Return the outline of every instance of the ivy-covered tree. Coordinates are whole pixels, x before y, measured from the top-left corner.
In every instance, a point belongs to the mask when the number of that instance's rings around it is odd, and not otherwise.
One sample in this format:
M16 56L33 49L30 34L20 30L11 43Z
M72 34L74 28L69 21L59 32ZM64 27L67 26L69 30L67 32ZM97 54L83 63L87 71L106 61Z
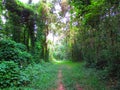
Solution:
M29 0L28 4L24 4L17 0L13 0L9 1L10 0L5 0L3 3L4 8L5 6L5 13L6 23L4 29L5 27L5 32L7 36L12 38L14 41L25 44L27 47L28 51L29 51L34 54L36 50L35 49L35 48L40 46L41 51L40 49L41 54L39 55L41 58L42 59L47 60L49 59L45 57L48 57L48 50L47 45L46 38L48 34L48 27L49 19L49 15L48 15L50 10L48 4L49 6L49 4L43 1L39 3L35 6L36 5L31 4L32 0ZM38 44L39 42L39 46ZM44 8L45 7L47 8Z

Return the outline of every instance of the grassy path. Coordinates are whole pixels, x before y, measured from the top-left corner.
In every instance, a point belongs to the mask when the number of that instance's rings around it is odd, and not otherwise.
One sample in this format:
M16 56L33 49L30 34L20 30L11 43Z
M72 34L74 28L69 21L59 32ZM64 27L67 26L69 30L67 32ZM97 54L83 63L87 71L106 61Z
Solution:
M57 62L55 63L48 63L38 64L30 65L23 73L27 74L29 79L30 79L30 84L27 86L20 87L18 88L14 87L6 89L3 90L109 90L111 89L106 89L104 83L99 82L99 79L96 72L92 69L84 68L84 64L82 61L81 63L75 62L77 63L69 62Z
M59 70L58 75L58 86L57 90L65 90L62 80L63 76L62 78L62 74L61 70Z
M60 69L58 73L58 86L57 90L66 90L65 86L64 88L65 81L63 85L63 79L65 79L62 74L64 73L61 73L65 70L64 67L65 65L66 67L66 64L62 64L58 67L60 67ZM75 90L83 90L82 86L81 88L80 86L77 82L75 86L72 87L71 86L71 90L73 87L75 88ZM66 69L67 71L71 71L71 66L67 66ZM70 75L69 73L68 77ZM67 63L68 63L68 62L67 61ZM74 89L73 89L73 90L74 90Z
M90 69L84 67L84 63L80 63L76 62L78 63L68 62L62 62L57 64L61 71L62 75L62 80L64 88L66 90L109 90L107 89L106 89L104 83L102 83L100 82L96 72L94 70Z

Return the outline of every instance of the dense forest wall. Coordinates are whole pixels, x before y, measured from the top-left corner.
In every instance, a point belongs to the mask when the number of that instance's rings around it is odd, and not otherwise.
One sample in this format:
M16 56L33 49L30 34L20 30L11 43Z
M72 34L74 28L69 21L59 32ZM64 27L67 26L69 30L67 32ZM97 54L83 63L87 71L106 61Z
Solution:
M70 38L75 41L72 44L71 42L72 46L71 52L73 52L73 60L74 58L79 61L84 60L86 61L88 67L94 67L98 69L107 70L106 75L112 77L119 78L120 72L119 73L120 63L120 24L119 26L120 20L120 1L118 0L84 0L86 1L82 0L80 1L78 0L74 0L70 2L71 4L73 14L75 13L73 12L75 9L76 13L75 18L72 18L73 21L78 23L77 24L76 26L71 26L71 33L75 28L77 32L73 37ZM77 52L76 54L74 53ZM71 23L73 23L72 21Z

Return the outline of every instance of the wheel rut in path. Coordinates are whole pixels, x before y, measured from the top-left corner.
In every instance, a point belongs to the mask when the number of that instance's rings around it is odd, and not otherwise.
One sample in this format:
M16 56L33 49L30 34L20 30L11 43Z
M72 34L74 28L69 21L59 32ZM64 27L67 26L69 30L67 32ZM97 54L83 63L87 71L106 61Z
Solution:
M84 89L80 87L79 84L76 84L76 89L78 90L82 90Z
M65 88L62 82L62 71L60 69L58 72L58 85L57 90L65 90Z
M62 70L60 69L59 68L58 74L58 78L57 83L58 85L56 90L66 90L65 86L64 85L62 80L63 80ZM73 86L77 89L75 90L84 90L77 82L75 86Z

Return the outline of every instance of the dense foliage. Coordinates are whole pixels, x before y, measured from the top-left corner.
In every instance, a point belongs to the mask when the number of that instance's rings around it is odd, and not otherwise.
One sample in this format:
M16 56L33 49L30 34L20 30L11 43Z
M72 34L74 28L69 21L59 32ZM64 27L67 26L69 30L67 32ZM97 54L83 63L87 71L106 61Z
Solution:
M0 40L0 61L13 61L19 64L19 66L24 67L22 66L27 66L27 63L28 65L31 61L32 63L32 56L28 53L27 53L25 45L23 45L19 43L15 43L14 41L8 40Z
M1 29L1 31L0 29L1 34L5 35L18 43L22 43L22 44L26 45L28 51L36 56L35 59L37 59L37 62L40 62L40 59L44 59L44 60L48 61L48 50L46 42L46 38L48 31L47 25L45 24L47 21L47 13L49 13L49 10L46 10L47 6L45 2L41 3L38 3L35 7L35 5L28 3L30 4L24 4L18 0L14 0L10 1L9 0L4 0L1 7L4 9L1 9L1 12L2 20L6 20L5 21L4 23L0 25ZM38 51L38 47L40 47L40 50L38 54ZM45 12L42 14L40 13ZM43 7L46 6L46 8ZM36 58L37 57L39 58Z
M120 23L120 11L119 13L120 7L120 1L118 0L85 0L87 1L81 0L82 1L76 0L74 0L70 2L72 7L73 6L74 6L71 11L72 14L74 14L74 10L76 12L75 17L75 18L70 17L72 18L70 19L75 21L73 22L77 22L77 25L71 27L71 32L76 29L76 33L77 32L72 39L74 41L72 44L70 40L70 42L72 45L72 50L73 54L74 54L72 58L80 61L81 60L85 60L87 64L85 65L92 67L96 67L94 68L101 69L107 71L106 74L106 78L113 77L116 79L117 78L119 78L120 74L120 70L119 72L120 66L120 31L119 21ZM72 20L71 23L73 23Z
M20 85L20 69L19 69L17 64L12 61L2 61L4 62L0 62L0 88L3 88L12 86L16 86Z
M25 45L18 43L15 42L11 40L1 39L0 42L0 88L3 88L10 87L23 85L21 84L29 81L28 80L23 78L27 76L28 75L24 75L24 76L19 72L21 72L20 69L22 69L32 62L32 58L31 54L29 54L26 50L26 49Z
M36 4L32 4L32 0L28 0L28 3L23 3L18 0L1 0L0 3L0 88L3 88L17 86L25 86L32 83L35 86L44 89L40 85L47 89L48 87L42 84L47 83L46 85L50 86L52 84L48 84L46 80L52 78L49 72L53 72L57 73L58 67L57 70L52 71L54 66L42 62L46 61L51 61L56 59L59 60L71 60L75 62L79 61L83 61L86 63L86 67L91 67L96 69L100 74L99 78L106 80L112 80L117 83L113 84L118 86L119 89L120 75L120 24L119 26L120 20L120 0L40 0L40 2ZM43 63L39 65L34 63ZM40 81L36 84L37 79ZM48 76L44 78L44 75L48 75ZM79 74L80 71L75 73ZM37 75L40 74L41 78ZM56 78L54 74L52 75ZM50 38L47 37L50 35Z

